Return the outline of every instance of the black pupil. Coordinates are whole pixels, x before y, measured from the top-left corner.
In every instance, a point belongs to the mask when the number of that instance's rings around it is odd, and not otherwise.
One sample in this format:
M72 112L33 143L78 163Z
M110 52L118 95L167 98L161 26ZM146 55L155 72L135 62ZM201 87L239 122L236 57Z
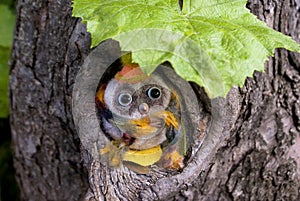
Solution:
M152 88L151 90L150 88L150 94L149 92L150 97L155 99L160 97L160 90L156 88Z
M130 95L126 94L122 94L124 95L121 95L120 100L121 104L125 104L125 105L130 103L131 102L131 98Z

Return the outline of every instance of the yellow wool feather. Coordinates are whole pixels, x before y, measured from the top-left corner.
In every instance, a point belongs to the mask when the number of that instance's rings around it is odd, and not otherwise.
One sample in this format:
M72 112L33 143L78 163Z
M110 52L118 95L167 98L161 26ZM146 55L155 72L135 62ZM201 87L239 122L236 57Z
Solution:
M160 115L164 117L165 121L165 123L169 128L171 125L174 126L174 128L178 130L179 124L178 126L178 122L174 115L174 114L169 111L162 111L157 113L156 114L156 115Z
M153 164L160 160L160 159L162 155L162 150L160 146L157 146L152 148L144 150L129 150L124 154L123 159L125 161L130 161L138 164L144 166L152 165Z

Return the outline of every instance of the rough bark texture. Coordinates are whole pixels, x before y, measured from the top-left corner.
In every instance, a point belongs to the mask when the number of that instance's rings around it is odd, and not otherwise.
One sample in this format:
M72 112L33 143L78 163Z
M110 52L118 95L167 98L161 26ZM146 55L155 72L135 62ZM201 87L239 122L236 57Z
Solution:
M86 172L81 161L80 150L80 142L73 125L71 110L71 95L75 76L83 60L89 52L90 38L80 20L71 17L71 4L70 0L54 1L42 1L38 0L26 1L19 0L17 7L17 19L11 63L10 80L11 112L11 124L14 147L14 163L17 173L17 178L21 191L21 200L79 200L84 194L87 187Z
M15 166L23 200L78 200L85 195L85 199L98 200L124 200L142 198L146 200L158 199L163 200L300 200L300 80L300 55L283 50L276 51L275 58L266 64L265 73L255 72L253 78L248 78L244 86L240 90L234 89L226 100L216 100L216 106L225 108L224 113L218 113L221 117L211 129L215 129L218 140L211 135L207 138L202 147L182 173L170 177L149 179L147 183L134 182L134 178L141 182L141 176L121 169L112 171L102 168L101 164L94 161L86 151L82 149L82 155L88 171L89 185L90 189L87 194L87 176L81 163L79 141L72 119L71 108L71 97L75 76L84 59L89 52L90 39L80 21L71 17L71 1L47 1L30 0L18 2L17 12L18 16L11 65L11 121L15 155ZM269 26L291 36L300 43L300 1L266 1L251 0L248 6L259 18L267 22ZM128 191L125 195L124 189Z

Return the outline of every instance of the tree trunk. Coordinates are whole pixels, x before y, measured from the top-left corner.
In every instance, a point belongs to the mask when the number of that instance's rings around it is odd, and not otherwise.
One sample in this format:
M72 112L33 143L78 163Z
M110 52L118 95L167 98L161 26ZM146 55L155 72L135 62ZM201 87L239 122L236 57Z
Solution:
M235 200L300 200L300 59L299 54L280 49L276 51L275 57L266 64L264 72L255 72L252 78L248 78L242 88L234 88L225 99L212 100L212 117L214 121L202 146L181 174L171 175L153 171L150 176L140 175L125 169L110 170L93 159L84 147L80 148L80 141L74 125L71 107L74 82L79 68L90 51L90 37L80 20L71 17L71 2L67 0L45 1L34 0L26 1L19 0L17 7L17 21L11 62L10 81L11 111L11 124L14 146L14 162L21 191L21 200L79 200L84 198L88 200ZM273 28L291 36L300 44L300 1L264 1L252 0L247 4L251 11Z
M80 155L80 141L74 127L71 111L72 88L76 74L83 60L90 51L90 38L80 20L71 17L71 4L70 0L54 1L42 1L38 0L28 1L19 0L17 6L17 18L11 63L10 78L11 118L12 133L14 148L14 165L17 172L17 178L21 191L21 200L79 200L85 193L88 185L86 173Z

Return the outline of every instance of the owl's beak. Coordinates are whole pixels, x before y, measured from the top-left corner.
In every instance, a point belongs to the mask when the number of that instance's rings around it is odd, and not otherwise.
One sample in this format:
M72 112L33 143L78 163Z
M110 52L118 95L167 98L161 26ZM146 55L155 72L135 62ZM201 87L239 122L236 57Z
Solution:
M143 103L139 105L138 109L141 114L147 114L149 112L149 108L148 104L144 103Z

